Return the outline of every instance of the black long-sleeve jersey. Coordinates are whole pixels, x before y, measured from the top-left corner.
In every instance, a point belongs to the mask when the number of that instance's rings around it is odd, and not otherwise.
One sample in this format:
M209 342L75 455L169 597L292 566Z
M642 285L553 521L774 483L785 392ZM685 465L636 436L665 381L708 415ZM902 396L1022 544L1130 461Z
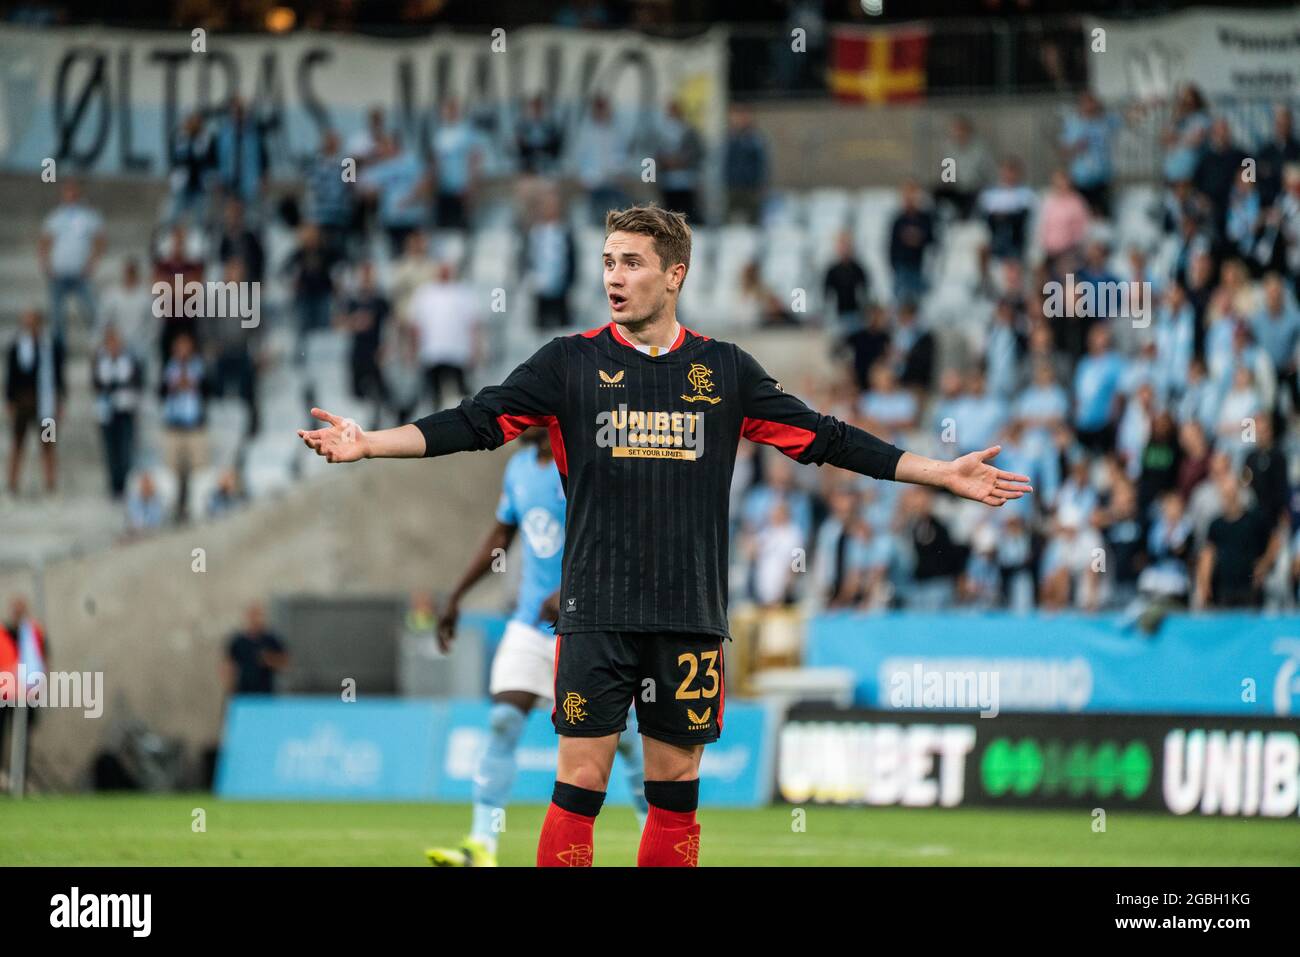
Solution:
M558 634L598 631L681 632L727 636L729 494L738 443L742 437L776 447L799 463L828 463L880 479L893 479L902 450L833 417L817 413L781 387L754 358L736 346L682 329L672 347L656 357L636 349L612 323L587 332L553 339L499 384L416 422L426 440L426 456L497 448L533 425L547 427L568 501Z

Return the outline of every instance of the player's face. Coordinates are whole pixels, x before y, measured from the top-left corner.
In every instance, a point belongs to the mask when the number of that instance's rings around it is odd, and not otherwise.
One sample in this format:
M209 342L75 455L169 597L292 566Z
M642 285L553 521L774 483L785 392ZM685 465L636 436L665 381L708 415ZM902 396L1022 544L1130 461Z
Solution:
M604 249L604 284L610 306L612 320L621 325L640 323L659 314L666 306L671 290L681 283L673 271L664 269L654 248L653 237L620 231L611 234L607 237Z

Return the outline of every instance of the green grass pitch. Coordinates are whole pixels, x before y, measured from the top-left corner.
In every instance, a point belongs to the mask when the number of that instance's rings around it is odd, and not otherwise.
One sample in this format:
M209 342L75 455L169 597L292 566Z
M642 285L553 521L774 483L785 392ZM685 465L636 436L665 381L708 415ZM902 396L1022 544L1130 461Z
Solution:
M801 832L791 806L748 810L705 809L698 814L703 827L700 866L1013 865L1300 866L1300 821L1286 820L1181 818L1119 811L1108 814L1105 833L1094 833L1090 811L872 809L807 806ZM469 825L469 806L389 803L299 803L223 801L205 793L186 796L116 796L0 798L0 866L258 865L428 866L422 853L427 846L457 844ZM596 829L597 866L633 865L639 834L631 809L611 806L603 810ZM532 866L544 806L519 804L509 809L501 844L501 864ZM206 832L196 833L191 826L195 808L204 809Z

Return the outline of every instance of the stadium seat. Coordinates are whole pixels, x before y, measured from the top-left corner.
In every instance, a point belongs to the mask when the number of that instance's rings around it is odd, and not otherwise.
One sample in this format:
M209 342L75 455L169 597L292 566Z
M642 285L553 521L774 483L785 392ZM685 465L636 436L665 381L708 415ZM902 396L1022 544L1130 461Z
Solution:
M951 285L967 290L972 289L980 279L979 250L989 242L989 233L984 223L976 221L954 223L945 230L942 244L936 256L936 285L940 287Z
M806 231L800 226L781 226L768 229L763 237L760 273L764 282L788 307L793 289L798 288L809 290L811 276L807 251L808 239Z
M795 191L776 191L769 198L762 211L761 224L763 228L794 223L806 222L806 199L803 194Z
M679 304L682 322L695 329L696 325L706 326L716 318L709 314L713 307L715 290L717 237L716 230L708 227L692 228L691 261L686 282L682 288Z
M850 194L848 190L836 188L813 189L808 195L805 221L810 230L816 233L827 232L834 233L849 227L852 215Z
M471 243L466 274L469 281L485 288L505 288L517 282L519 253L522 236L517 230L504 228L493 228L480 231L475 234Z
M745 225L727 225L718 231L717 249L713 279L711 286L713 306L711 311L719 320L729 323L734 322L733 308L737 301L741 278L745 269L758 256L760 232L757 228Z

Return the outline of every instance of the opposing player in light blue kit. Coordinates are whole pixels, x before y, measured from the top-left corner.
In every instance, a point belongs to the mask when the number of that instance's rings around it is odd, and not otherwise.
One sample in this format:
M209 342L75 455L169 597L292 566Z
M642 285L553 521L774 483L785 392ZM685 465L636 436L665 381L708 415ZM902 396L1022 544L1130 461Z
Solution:
M492 697L489 744L481 757L473 784L473 817L470 834L458 848L431 848L425 853L434 866L496 866L497 837L505 821L505 809L516 772L516 751L529 711L539 702L551 704L554 696L555 638L552 624L558 616L565 522L566 499L547 430L533 425L519 437L526 446L511 458L506 468L494 527L448 598L437 625L438 642L444 653L454 640L460 600L492 567L497 557L505 553L519 530L523 533L523 559L518 601L493 660L489 690ZM644 824L646 813L641 746L633 717L618 744L639 821Z

